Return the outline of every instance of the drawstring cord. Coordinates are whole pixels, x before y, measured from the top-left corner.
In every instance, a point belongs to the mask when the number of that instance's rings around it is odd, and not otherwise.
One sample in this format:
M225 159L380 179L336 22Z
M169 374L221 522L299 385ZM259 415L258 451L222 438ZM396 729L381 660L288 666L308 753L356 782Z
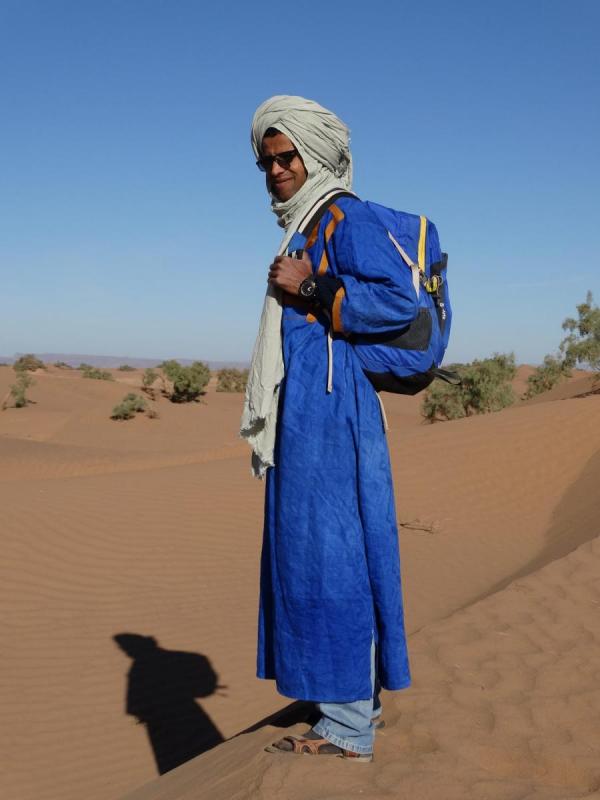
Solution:
M328 330L327 337L328 360L327 383L327 393L331 393L333 389L333 348L332 343L333 341L330 330Z
M380 394L376 392L376 395L379 402L380 407L383 426L385 432L389 431L389 427L387 418L384 405L382 400Z

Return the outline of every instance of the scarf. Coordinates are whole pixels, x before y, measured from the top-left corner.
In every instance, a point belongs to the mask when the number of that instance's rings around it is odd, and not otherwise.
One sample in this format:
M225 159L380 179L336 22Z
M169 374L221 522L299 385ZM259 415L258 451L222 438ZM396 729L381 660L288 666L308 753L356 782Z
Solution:
M352 160L349 148L349 129L336 115L315 102L301 97L281 95L273 97L263 103L256 111L252 122L251 142L256 158L260 156L262 140L267 129L274 128L287 136L299 152L307 172L307 179L300 189L287 201L280 202L272 196L271 207L285 233L278 250L278 255L284 254L291 239L320 198L336 190L350 190L352 178ZM281 328L282 308L280 291L269 285L263 307L250 367L240 431L240 435L248 441L252 449L252 472L257 477L264 478L267 468L274 465L274 458L279 392L284 375Z

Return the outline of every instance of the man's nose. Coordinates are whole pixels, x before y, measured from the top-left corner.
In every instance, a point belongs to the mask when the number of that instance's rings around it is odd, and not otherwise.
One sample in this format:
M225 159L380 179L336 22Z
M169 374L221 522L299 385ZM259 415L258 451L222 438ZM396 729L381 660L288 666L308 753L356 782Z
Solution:
M273 161L269 172L270 176L277 176L286 170L283 167L275 161Z

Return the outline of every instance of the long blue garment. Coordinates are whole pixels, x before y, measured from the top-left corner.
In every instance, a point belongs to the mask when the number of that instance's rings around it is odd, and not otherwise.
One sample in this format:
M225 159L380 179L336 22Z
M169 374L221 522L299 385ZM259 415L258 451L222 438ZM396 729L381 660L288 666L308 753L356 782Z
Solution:
M370 652L373 635L376 641L378 678L384 688L394 690L408 687L410 680L404 625L397 529L389 456L378 397L362 370L347 336L352 333L380 333L404 327L415 317L417 302L409 269L405 267L375 214L358 199L344 197L322 218L315 243L308 247L314 272L340 278L344 286L336 293L331 322L326 314L311 315L297 304L284 306L282 323L285 375L281 388L274 466L267 472L259 618L257 676L276 680L277 690L287 697L318 702L348 702L371 697ZM333 390L327 394L328 349L326 336L331 324L333 333Z

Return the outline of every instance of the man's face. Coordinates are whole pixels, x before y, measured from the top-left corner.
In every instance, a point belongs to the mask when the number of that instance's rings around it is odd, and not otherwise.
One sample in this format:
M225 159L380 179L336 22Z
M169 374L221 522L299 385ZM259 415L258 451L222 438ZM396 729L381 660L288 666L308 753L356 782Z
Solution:
M281 166L275 162L266 171L266 182L268 191L280 202L285 202L295 195L305 182L307 178L307 171L300 156L296 155L288 166ZM261 148L261 156L271 156L295 150L295 146L285 134L279 133L275 135L263 138Z

